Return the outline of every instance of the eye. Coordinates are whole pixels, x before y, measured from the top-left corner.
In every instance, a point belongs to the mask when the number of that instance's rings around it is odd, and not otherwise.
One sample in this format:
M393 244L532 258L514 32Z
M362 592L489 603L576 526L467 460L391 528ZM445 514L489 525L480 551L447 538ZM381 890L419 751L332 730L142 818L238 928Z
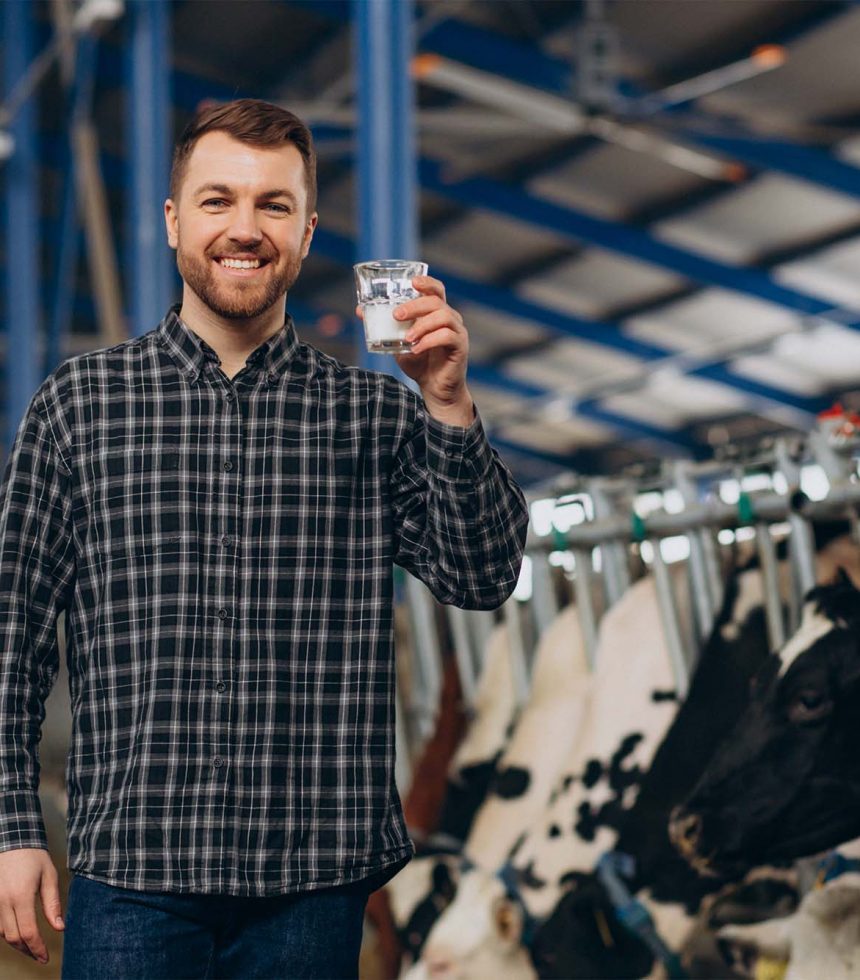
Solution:
M830 713L832 706L831 702L825 693L813 688L801 689L789 704L788 714L791 721L799 724L820 720Z
M292 213L292 209L286 205L274 203L270 203L266 205L266 209L280 214L288 214Z
M211 208L217 208L222 206L226 206L226 202L222 199L208 199L203 201L201 205L202 207Z

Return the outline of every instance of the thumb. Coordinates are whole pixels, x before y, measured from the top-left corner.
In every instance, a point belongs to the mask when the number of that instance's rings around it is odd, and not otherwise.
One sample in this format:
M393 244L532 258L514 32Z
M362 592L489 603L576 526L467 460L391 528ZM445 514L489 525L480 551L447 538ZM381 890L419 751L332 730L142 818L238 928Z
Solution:
M50 877L43 874L40 892L44 913L47 920L56 930L64 929L64 922L62 918L61 902L59 892L57 876Z

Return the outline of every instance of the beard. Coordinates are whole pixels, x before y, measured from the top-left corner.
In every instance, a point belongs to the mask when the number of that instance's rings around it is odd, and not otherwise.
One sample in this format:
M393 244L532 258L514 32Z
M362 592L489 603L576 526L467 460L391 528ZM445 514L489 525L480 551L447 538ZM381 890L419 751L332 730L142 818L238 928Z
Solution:
M215 257L230 257L230 252L204 253L203 259L182 250L181 239L177 244L177 265L182 279L208 308L221 317L229 319L248 319L258 317L267 311L287 293L298 277L302 262L300 251L289 254L283 268L277 274L269 274L262 283L237 278L234 283L229 285L218 280L213 266ZM261 260L267 260L267 267L273 266L272 257L261 252L257 254ZM250 251L245 248L242 254L246 254Z

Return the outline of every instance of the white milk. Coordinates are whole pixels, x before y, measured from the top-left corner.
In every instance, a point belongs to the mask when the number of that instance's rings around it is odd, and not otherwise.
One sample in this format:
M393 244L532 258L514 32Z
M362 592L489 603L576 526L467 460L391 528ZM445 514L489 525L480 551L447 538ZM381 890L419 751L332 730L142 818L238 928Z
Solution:
M389 349L399 343L407 350L409 345L405 338L405 334L414 325L414 320L399 321L394 318L393 311L401 303L395 302L382 302L363 305L365 336L369 347L378 346Z

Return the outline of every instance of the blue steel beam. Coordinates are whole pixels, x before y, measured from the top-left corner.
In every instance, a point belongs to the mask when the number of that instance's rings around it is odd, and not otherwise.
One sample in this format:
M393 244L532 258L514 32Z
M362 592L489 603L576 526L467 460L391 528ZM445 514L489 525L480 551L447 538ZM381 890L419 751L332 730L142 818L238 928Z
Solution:
M647 362L656 362L669 358L677 358L678 352L627 335L615 324L571 316L522 298L508 290L464 278L444 268L434 267L434 273L445 283L450 294L460 299L533 322L559 337L573 337L635 357ZM811 424L816 413L827 407L829 399L811 398L731 372L725 365L730 358L717 359L698 365L688 371L689 375L705 378L738 390L752 400L751 409L767 409L766 403L792 409L796 414L798 425ZM352 251L352 243L347 239L321 228L316 234L314 246L328 257L347 265Z
M6 372L5 447L7 453L12 447L19 423L42 378L38 357L41 322L39 271L39 209L35 106L31 97L21 107L7 128L15 142L13 155L5 163L6 227L6 350L4 367ZM29 0L7 0L2 6L4 92L8 94L24 74L33 56L34 19L37 11Z
M156 326L169 306L172 298L172 261L164 231L162 209L167 194L170 157L168 140L173 131L170 89L170 8L167 3L148 0L130 0L127 13L127 26L130 33L127 46L128 92L128 211L127 294L129 327L132 336L140 336Z
M578 244L584 241L623 255L632 257L672 271L696 282L726 289L759 298L807 316L823 315L840 316L840 324L860 330L860 311L850 310L835 311L831 303L781 285L766 274L756 269L733 266L658 240L646 231L546 201L511 185L487 178L452 181L444 179L444 165L437 160L421 160L419 171L423 188L473 208L477 207L551 231Z
M414 121L414 86L411 79L413 0L353 0L354 42L360 124L356 133L358 173L358 220L359 236L355 261L386 258L411 258L417 254L417 172ZM362 366L394 375L414 389L416 385L402 373L391 355L371 354L367 351L360 322L355 330L358 361Z

